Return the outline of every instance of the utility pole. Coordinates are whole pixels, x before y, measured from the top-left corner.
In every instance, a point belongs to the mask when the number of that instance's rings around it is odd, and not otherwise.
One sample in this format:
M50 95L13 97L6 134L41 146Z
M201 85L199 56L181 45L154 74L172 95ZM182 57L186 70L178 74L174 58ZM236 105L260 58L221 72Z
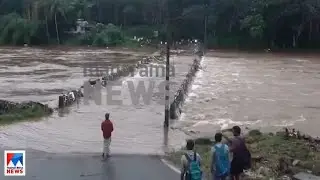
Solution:
M170 61L170 49L171 37L170 24L169 7L169 0L167 0L167 11L166 34L166 77L165 94L165 114L164 127L169 127L169 120L170 114L169 116L170 110L170 105L169 96L170 90L169 83L169 79Z
M208 15L208 8L210 0L209 2L207 1L206 0L205 8L204 23L204 41L203 54L205 54L205 51L207 47L207 31Z
M205 15L204 20L204 43L203 52L204 54L207 46L207 19L208 19L207 15Z

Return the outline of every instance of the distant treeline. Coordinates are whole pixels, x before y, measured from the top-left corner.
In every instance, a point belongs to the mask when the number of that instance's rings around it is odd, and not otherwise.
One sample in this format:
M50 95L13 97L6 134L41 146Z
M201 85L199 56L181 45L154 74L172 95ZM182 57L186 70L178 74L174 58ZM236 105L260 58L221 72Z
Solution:
M115 45L127 42L127 37L137 36L152 37L155 30L159 31L159 39L165 39L166 18L170 17L172 35L175 40L193 38L203 39L205 32L205 23L207 21L208 45L212 47L233 48L248 48L252 47L263 48L320 48L320 0L315 0L0 0L0 44L56 44L68 43L71 35L67 33L71 28L75 28L75 21L80 18L92 24L101 23L105 25L99 29L94 26L86 37L78 37L74 44L107 45Z

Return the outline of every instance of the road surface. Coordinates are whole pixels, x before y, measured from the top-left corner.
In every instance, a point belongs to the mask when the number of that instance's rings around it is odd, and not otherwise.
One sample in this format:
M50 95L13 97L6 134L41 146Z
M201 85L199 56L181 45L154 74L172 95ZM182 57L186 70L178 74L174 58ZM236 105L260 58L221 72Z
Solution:
M26 159L26 177L5 177L1 172L0 179L3 180L21 180L19 179L28 180L103 180L173 180L179 178L179 174L163 164L159 157L155 156L139 155L116 155L116 154L106 161L102 162L99 154L50 154L42 152L27 152ZM2 154L0 159L1 161L0 165L3 167L4 158ZM0 151L3 155L3 150Z

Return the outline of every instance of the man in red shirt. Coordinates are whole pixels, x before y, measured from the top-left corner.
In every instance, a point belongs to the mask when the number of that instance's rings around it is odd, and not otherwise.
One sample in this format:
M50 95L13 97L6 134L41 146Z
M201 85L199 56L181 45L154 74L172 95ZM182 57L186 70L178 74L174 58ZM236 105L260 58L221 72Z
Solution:
M106 113L105 115L105 119L101 124L101 129L103 133L104 142L103 143L103 151L102 158L105 159L109 157L110 157L110 147L111 139L111 135L113 131L113 124L110 120L109 117L109 113Z

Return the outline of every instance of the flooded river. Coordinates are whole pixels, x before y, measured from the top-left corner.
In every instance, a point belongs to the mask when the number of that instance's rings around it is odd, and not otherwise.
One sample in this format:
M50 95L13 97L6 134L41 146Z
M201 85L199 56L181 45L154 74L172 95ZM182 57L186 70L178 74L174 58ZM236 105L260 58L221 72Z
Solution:
M273 129L292 125L313 135L320 135L318 130L320 114L320 61L311 57L283 55L262 53L258 54L209 52L202 62L203 69L198 73L180 119L172 124L177 128L187 132L214 133L216 129L226 128L237 124L243 127ZM100 129L100 124L104 117L104 112L110 112L115 125L115 130L111 149L113 153L128 153L157 154L162 153L167 144L173 147L180 145L185 138L184 134L177 130L169 132L168 137L163 131L163 120L164 106L156 102L163 96L154 96L151 104L132 105L128 88L128 82L138 83L142 81L147 83L153 81L159 84L164 80L164 76L156 77L141 77L137 74L132 77L126 77L118 81L122 83L121 99L125 103L117 106L104 103L97 105L93 102L88 105L80 103L64 110L56 112L51 116L37 122L26 122L0 127L0 147L21 148L28 148L50 152L101 152L102 140ZM50 104L50 106L57 106L58 95L68 90L80 87L89 77L83 77L83 66L93 62L104 65L133 63L152 53L149 52L135 52L101 49L97 50L91 49L51 50L31 48L11 49L0 49L0 92L1 98L15 101L32 100ZM173 58L173 62L175 69L175 76L171 79L178 84L182 82L193 59L193 56L178 56ZM179 87L173 84L172 93Z
M316 136L320 136L319 128L320 124L320 61L315 56L295 55L263 53L260 54L210 52L202 63L204 69L198 73L198 77L194 83L188 101L184 107L184 113L180 122L175 125L185 131L194 133L201 132L200 134L213 134L216 129L231 127L235 125L252 128L263 128L263 130L275 130L285 127L295 127L304 132Z
M106 90L102 90L103 98L101 106L92 102L88 105L81 103L57 112L39 122L24 122L7 126L1 127L0 146L19 148L27 148L50 152L102 152L102 138L100 124L106 112L110 112L115 125L115 130L111 149L113 153L122 153L157 154L162 153L167 144L175 146L175 143L181 144L183 137L180 133L169 134L171 140L176 140L169 142L163 132L164 106L158 103L165 95L159 95L158 86L163 82L165 78L161 70L163 66L160 62L159 67L160 73L141 77L140 71L132 77L123 78L119 81L122 89L120 97L113 98L123 101L123 105L112 105L105 103L106 95ZM1 98L18 101L31 100L48 103L53 107L57 107L58 95L69 90L78 88L91 77L84 77L83 68L86 64L105 65L132 64L153 52L137 52L102 50L94 50L78 49L62 51L54 50L23 48L21 49L0 49L1 79ZM145 105L142 100L137 106L132 104L128 83L133 82L135 86L140 82L145 82L146 89L151 81L156 83L151 103ZM172 58L172 64L174 68L174 76L170 79L177 84L172 86L171 97L176 90L178 86L183 80L194 57L189 56L180 56Z
M89 77L85 77L83 71L84 67L95 65L105 66L115 64L121 64L134 63L151 53L149 52L142 52L118 51L95 49L80 49L72 50L52 49L20 48L8 48L4 49L0 49L0 81L1 85L0 90L0 97L4 97L8 100L19 101L32 100L47 103L53 106L56 105L57 94L65 93L69 90L79 88L83 85L83 81L89 79Z

